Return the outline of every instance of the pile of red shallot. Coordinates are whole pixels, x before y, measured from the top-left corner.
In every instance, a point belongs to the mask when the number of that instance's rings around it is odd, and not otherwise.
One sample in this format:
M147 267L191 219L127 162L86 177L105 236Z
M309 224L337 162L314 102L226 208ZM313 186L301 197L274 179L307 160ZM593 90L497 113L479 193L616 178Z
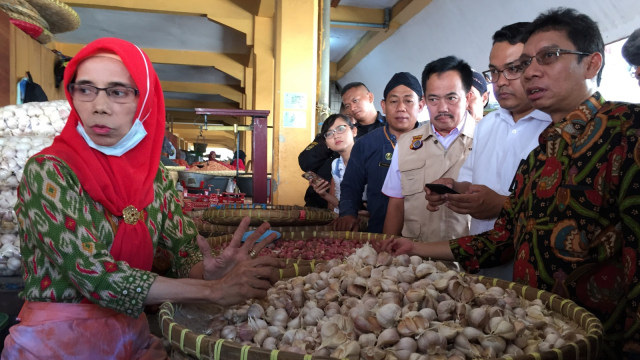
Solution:
M329 238L312 238L305 240L288 240L282 239L278 240L261 250L259 255L271 255L276 257L289 259L316 260L344 259L355 252L356 249L361 247L364 243L357 240L353 240ZM226 244L222 244L212 248L213 252L217 253L223 250Z
M366 243L344 262L334 260L318 265L315 272L276 283L269 291L267 299L249 301L245 304L228 308L223 312L212 316L207 332L209 335L263 348L340 358L375 360L471 359L496 357L546 351L586 337L584 331L576 324L549 311L540 300L528 301L520 297L512 290L495 287L487 288L473 277L459 273L438 262L428 261L416 256L403 255L395 257L383 252L378 253Z
M271 255L282 258L295 259L311 260L315 259L320 260L343 259L354 253L356 249L361 247L364 244L356 240L339 239L329 238L311 238L306 240L288 241L278 240L272 245L261 250L260 255Z

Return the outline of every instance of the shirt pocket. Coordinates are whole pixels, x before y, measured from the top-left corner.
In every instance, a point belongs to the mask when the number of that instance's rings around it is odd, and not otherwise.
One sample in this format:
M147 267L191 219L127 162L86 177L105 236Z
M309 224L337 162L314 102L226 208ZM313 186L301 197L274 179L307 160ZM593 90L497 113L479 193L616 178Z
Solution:
M405 197L419 193L424 191L425 177L424 170L425 163L424 162L413 165L413 166L405 164L402 169L400 169L401 174L402 190L402 195Z
M402 236L412 238L419 238L421 234L421 224L419 221L411 220L405 220L404 223L402 232Z

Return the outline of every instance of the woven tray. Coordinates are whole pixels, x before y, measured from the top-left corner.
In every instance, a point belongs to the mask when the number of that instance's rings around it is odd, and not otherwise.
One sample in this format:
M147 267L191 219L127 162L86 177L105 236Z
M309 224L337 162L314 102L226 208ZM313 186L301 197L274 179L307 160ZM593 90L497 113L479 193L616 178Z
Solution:
M213 224L196 217L193 220L197 228L200 235L207 237L219 236L223 235L232 234L236 231L238 225L219 225ZM303 231L307 232L312 231L332 231L333 229L331 223L326 225L292 226L272 226L271 230L282 232L286 232ZM249 226L249 230L254 230L259 226Z
M259 348L241 344L228 340L218 339L202 334L198 334L172 320L176 311L171 303L165 303L161 305L159 315L161 329L164 337L168 339L175 348L179 348L182 352L199 359L232 360L230 359L245 360L325 360L335 360L334 358L313 356L305 356L289 352L275 350L270 351Z
M585 339L566 344L560 348L545 352L529 354L515 357L506 356L501 359L526 360L551 360L596 359L602 339L603 328L601 322L595 316L573 302L548 292L511 282L480 276L480 281L488 285L511 289L527 300L541 299L547 308L576 322L586 333ZM333 359L335 358L304 355L275 350L270 351L265 349L241 344L232 341L219 339L196 332L175 321L176 309L171 303L165 303L160 306L159 320L163 335L174 347L179 349L184 353L199 359L268 360L278 359L283 360L290 360Z
M553 312L565 316L578 324L586 333L585 340L580 340L573 343L566 344L559 348L545 352L537 353L514 357L502 357L506 359L523 360L564 360L583 359L587 360L598 359L598 354L602 340L603 332L603 327L601 321L594 315L571 300L565 299L555 294L528 286L506 281L500 279L478 276L479 281L486 285L491 286L497 286L506 289L512 289L523 298L529 300L539 299Z
M229 234L233 234L237 230L237 225L220 225L211 223L201 218L206 210L194 210L186 214L193 219L200 235L207 237L217 236ZM302 225L280 226L271 226L272 230L280 232L303 231L333 231L333 224L326 224L324 225ZM362 231L367 229L369 217L359 216L359 227ZM254 230L259 226L249 226L249 230Z
M236 174L236 170L227 170L207 171L198 170L197 166L195 166L188 170L187 169L188 172L202 174L208 175L225 176L235 176ZM240 171L241 174L245 171Z
M165 164L165 168L170 171L184 171L186 170L186 166L166 166Z
M250 225L257 226L264 222L268 222L273 226L302 225L324 225L328 224L336 218L337 214L329 209L307 208L296 206L276 205L254 204L234 204L230 205L221 205L205 210L202 216L203 220L219 225L238 225L245 216L251 217L251 221Z

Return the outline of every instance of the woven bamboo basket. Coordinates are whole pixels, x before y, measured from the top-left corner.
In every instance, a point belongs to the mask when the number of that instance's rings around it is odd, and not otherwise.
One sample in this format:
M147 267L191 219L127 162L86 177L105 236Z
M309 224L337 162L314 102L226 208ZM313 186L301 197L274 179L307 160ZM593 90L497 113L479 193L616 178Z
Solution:
M479 276L478 279L487 286L497 286L506 289L512 289L523 298L527 300L532 300L539 299L545 304L547 308L557 314L560 314L578 324L586 333L585 340L580 340L546 352L529 354L515 357L505 356L504 359L525 360L565 360L582 359L586 360L597 359L603 335L603 327L601 321L594 315L574 302L547 291L516 283L494 278Z
M170 177L174 182L176 185L178 182L178 176L179 176L178 172L186 170L186 167L184 166L165 166L168 171L169 171L169 175Z
M207 175L224 176L235 176L236 174L236 170L211 170L213 171L200 170L199 171L197 167L195 167L187 171L194 173ZM240 171L243 172L245 171Z
M203 209L195 209L189 212L185 212L185 215L195 220L195 219L199 219L201 220L205 210Z
M166 166L165 164L165 168L168 170L173 171L184 171L186 170L186 166Z
M228 234L232 234L236 231L238 223L232 225L212 223L203 219L203 216L206 210L194 210L186 214L193 219L200 234L206 237L218 236ZM333 224L313 225L300 225L294 224L289 226L271 226L272 230L280 232L303 231L333 231ZM366 231L368 226L369 216L358 216L360 230ZM260 225L250 225L248 230L254 230Z
M205 221L195 216L193 219L200 235L207 237L219 236L223 235L232 234L236 231L238 225L218 225ZM281 233L286 232L303 231L307 232L312 231L332 231L333 229L331 223L326 225L293 226L272 226L271 230L277 231ZM259 226L249 226L249 230L254 230Z
M160 308L159 319L163 335L177 349L190 356L200 359L208 359L219 360L223 359L240 360L310 360L314 359L321 360L334 358L297 354L283 351L263 349L227 340L218 339L192 330L186 326L175 321L176 314L176 307L170 303L165 303ZM540 353L533 353L515 357L505 356L500 359L519 360L565 360L582 359L589 360L597 358L602 339L603 329L601 322L592 314L572 301L560 297L551 293L511 282L479 276L479 280L487 285L511 289L527 300L541 299L547 308L576 322L586 333L585 339L566 344L560 348Z
M296 206L255 204L233 204L229 205L221 205L205 210L202 216L203 219L213 224L222 225L238 225L245 216L251 217L251 221L250 225L257 226L264 222L269 222L272 226L311 225L327 225L337 217L336 213L328 209L308 208Z

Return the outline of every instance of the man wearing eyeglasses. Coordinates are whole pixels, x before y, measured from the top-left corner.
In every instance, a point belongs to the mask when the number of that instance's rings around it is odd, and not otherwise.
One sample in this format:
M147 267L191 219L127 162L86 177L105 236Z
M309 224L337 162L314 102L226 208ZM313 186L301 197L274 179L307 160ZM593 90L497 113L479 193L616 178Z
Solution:
M638 80L638 84L640 85L640 27L631 34L625 43L622 48L622 54L625 59L631 67L630 71L632 76Z
M385 122L385 117L378 112L373 103L374 97L365 84L361 82L352 82L345 85L341 90L341 94L343 102L340 113L347 115L354 120L358 131L356 138L360 138L373 130L384 126ZM329 149L322 134L317 134L313 141L300 153L298 159L300 168L304 171L313 171L326 181L331 181L331 163L338 157L338 154ZM323 208L327 207L327 202L314 191L313 187L309 186L304 196L305 206Z
M598 351L601 359L636 359L640 357L640 268L639 264L640 207L640 105L605 101L597 89L604 61L604 43L597 25L591 18L572 9L559 8L541 14L535 19L519 60L522 83L528 98L534 107L550 115L553 123L540 134L539 144L518 167L511 189L511 193L492 230L477 235L438 243L418 244L406 239L393 239L383 247L396 253L405 253L457 261L469 271L499 263L503 260L501 253L515 250L514 281L551 292L574 301L598 317L603 325L603 341L601 346L591 343L591 351Z
M482 73L493 86L495 95L501 108L488 114L476 127L473 143L473 150L464 163L456 181L451 178L441 178L434 182L449 186L459 193L441 195L425 189L428 211L438 211L442 204L457 213L471 215L470 235L474 235L492 229L505 201L508 197L511 182L521 160L526 158L530 151L538 146L538 135L551 123L551 118L546 114L538 110L534 110L525 93L520 81L521 71L517 64L524 45L524 38L527 34L529 22L519 22L501 28L493 36L493 44L490 54L489 70ZM481 269L480 274L512 281L513 260L503 265L490 268ZM513 259L513 252L502 252L504 259Z
M425 241L433 241L468 235L470 217L447 209L439 212L425 212L426 205L424 185L442 177L457 177L460 168L471 151L474 129L477 122L466 112L473 79L472 70L466 62L453 56L448 56L431 62L425 66L422 76L422 84L430 117L430 121L426 125L405 134L399 138L382 191L389 199L383 232L387 234L401 235Z

